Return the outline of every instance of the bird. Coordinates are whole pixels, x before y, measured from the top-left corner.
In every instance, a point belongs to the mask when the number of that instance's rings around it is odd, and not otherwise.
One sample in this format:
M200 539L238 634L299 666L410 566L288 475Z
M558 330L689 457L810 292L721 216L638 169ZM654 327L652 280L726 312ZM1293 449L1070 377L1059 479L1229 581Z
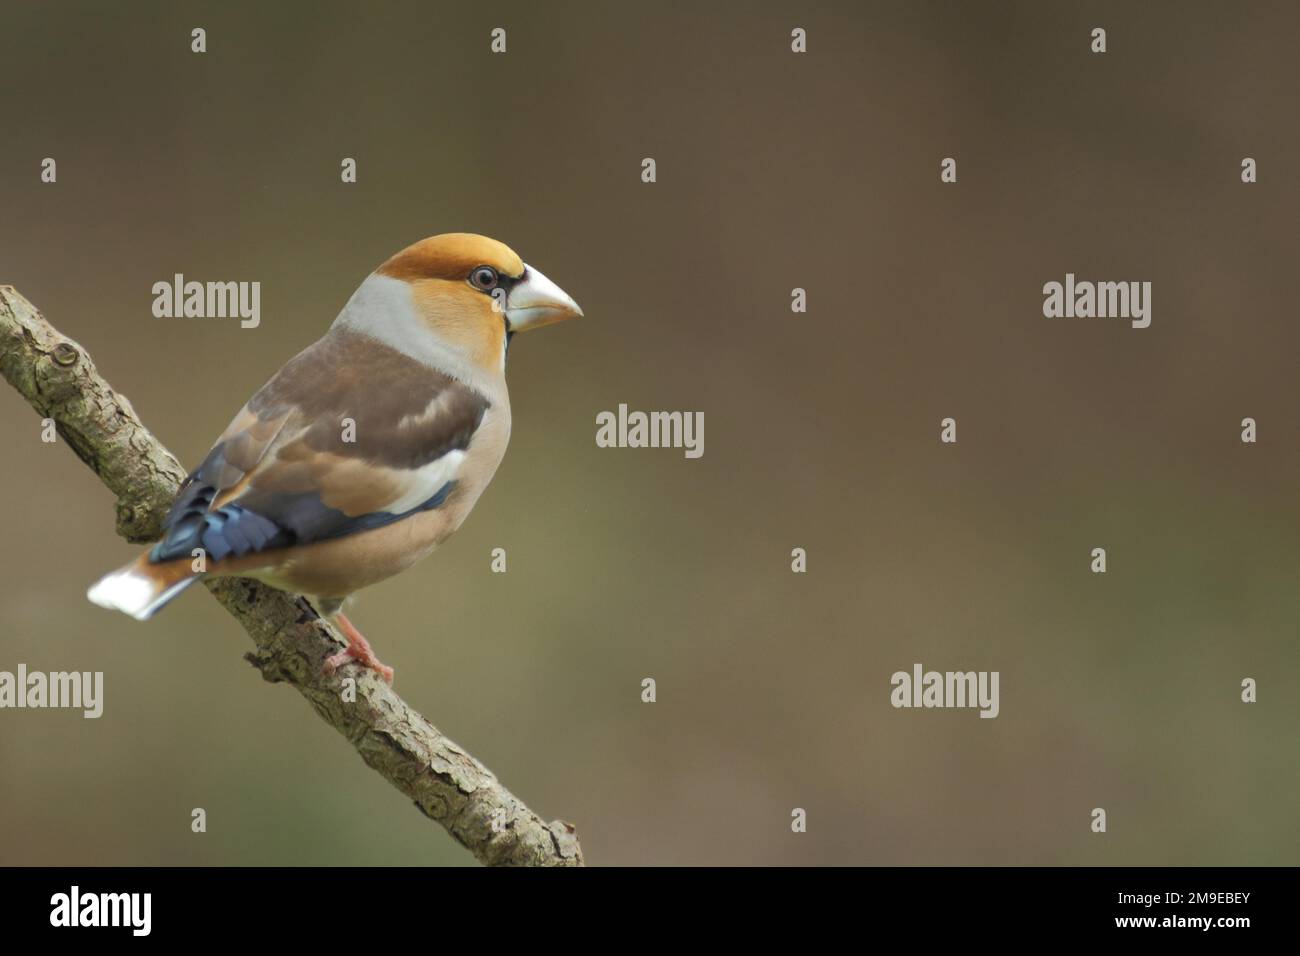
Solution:
M345 636L347 647L324 662L327 674L351 662L376 672L391 685L394 676L342 610L353 593L405 570L443 543L464 522L503 460L512 425L505 371L507 351L514 334L584 315L571 296L500 241L471 233L447 233L419 240L389 258L363 280L323 336L291 359L247 402L179 489L158 543L130 563L100 578L86 593L91 602L146 621L187 587L206 577L247 577L304 597Z

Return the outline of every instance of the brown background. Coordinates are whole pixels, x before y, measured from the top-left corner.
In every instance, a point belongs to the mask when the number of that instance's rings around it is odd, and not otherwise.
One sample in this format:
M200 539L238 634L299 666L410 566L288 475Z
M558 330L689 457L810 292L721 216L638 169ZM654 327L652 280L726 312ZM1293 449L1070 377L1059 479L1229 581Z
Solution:
M805 863L1296 863L1299 467L1296 390L1297 12L1294 4L897 3L649 4L6 4L0 19L0 273L89 351L160 437L191 466L255 387L324 330L365 273L410 240L465 229L500 237L577 297L589 318L516 340L511 357L515 439L495 482L460 535L418 568L360 595L352 616L398 672L398 689L544 815L574 821L592 863ZM69 712L0 711L0 863L167 864L468 863L472 860L372 772L287 689L266 686L241 659L247 638L206 595L190 592L146 626L87 604L85 586L133 552L112 534L112 498L62 445L42 445L32 410L0 391L0 668L104 670L107 710L97 722ZM919 661L931 668L1000 670L1002 715L891 709L889 675ZM1043 318L1041 286L1070 270L1082 278L1153 281L1153 324ZM705 412L705 454L596 448L594 415L618 406ZM261 281L263 321L153 319L150 286L178 271L193 279ZM1108 548L1110 573L1089 574L1089 550ZM958 418L959 444L938 443L939 420ZM508 28L508 54L487 52L491 27ZM959 159L959 184L939 184L942 157ZM1089 53L1089 30L1108 28L1110 53ZM1260 161L1259 184L1238 181L1242 156ZM1260 681L1259 704L1238 702L1243 676ZM809 30L809 54L788 52L794 25ZM792 287L809 289L809 314L790 314ZM793 546L809 549L809 574L790 574ZM343 156L359 160L359 184L339 183ZM1238 441L1245 415L1259 419L1258 445ZM1109 810L1110 833L1089 833L1094 806ZM509 573L489 573L491 548L508 549ZM208 29L208 54L189 52L191 27ZM58 159L58 184L38 182L44 156ZM208 834L190 833L190 808L208 810ZM642 157L658 160L658 184L639 182ZM808 809L808 834L789 832L794 806ZM639 702L642 677L657 678L658 703Z

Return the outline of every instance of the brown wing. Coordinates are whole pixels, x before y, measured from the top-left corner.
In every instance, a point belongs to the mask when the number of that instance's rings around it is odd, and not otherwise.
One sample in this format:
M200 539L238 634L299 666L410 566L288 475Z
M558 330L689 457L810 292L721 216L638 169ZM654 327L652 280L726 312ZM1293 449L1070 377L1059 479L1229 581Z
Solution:
M336 537L388 524L416 512L440 506L454 487L457 469L489 404L482 395L460 382L367 337L347 332L332 332L293 359L249 401L183 487L166 523L167 534L150 555L155 562L185 556L201 546L212 560Z

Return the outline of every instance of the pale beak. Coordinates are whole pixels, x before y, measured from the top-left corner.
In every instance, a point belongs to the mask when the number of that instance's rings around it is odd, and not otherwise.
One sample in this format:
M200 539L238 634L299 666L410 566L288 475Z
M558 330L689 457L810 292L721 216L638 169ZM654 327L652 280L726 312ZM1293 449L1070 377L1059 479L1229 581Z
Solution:
M506 307L506 317L511 331L521 331L546 325L583 315L582 310L572 298L538 270L525 264L524 273L509 292Z

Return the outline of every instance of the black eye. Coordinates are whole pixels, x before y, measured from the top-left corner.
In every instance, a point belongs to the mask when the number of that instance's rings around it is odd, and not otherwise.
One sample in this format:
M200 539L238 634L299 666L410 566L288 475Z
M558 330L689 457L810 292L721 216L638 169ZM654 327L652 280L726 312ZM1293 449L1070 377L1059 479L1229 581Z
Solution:
M476 288L483 291L491 291L498 283L499 279L497 271L489 266L479 266L472 271L469 278L470 283Z

